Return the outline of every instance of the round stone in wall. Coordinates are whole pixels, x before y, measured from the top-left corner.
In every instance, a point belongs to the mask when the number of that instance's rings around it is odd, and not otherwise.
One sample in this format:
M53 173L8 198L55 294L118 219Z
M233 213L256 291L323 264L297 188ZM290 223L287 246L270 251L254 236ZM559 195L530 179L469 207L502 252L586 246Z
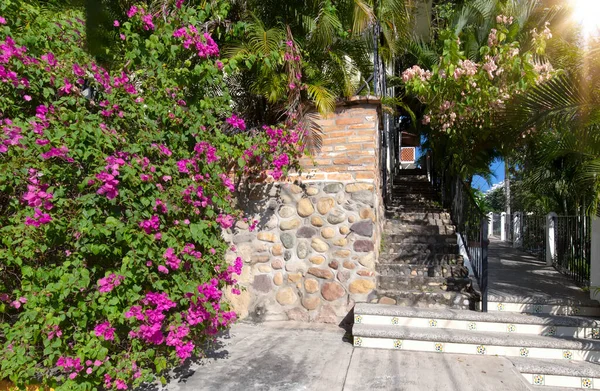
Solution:
M338 224L344 221L345 221L346 217L345 213L339 209L335 209L330 212L328 218L327 216L327 221L332 224Z
M370 292L375 288L375 284L374 281L370 280L362 279L357 279L353 281L352 281L349 286L349 290L351 293L358 294L365 294Z
M273 278L273 283L278 286L280 286L283 282L283 277L281 272L276 272Z
M276 299L279 304L284 305L290 305L294 303L297 299L297 296L294 291L291 287L282 287L284 288L280 288L276 295Z
M284 247L288 249L292 248L294 246L295 240L294 236L292 234L285 232L287 233L282 233L280 239Z
M273 261L272 261L271 265L273 269L282 269L283 267L283 263L281 259L277 259Z
M340 192L343 188L343 185L340 183L329 183L323 187L323 191L326 193L331 194Z
M311 224L316 227L320 227L324 225L324 222L322 218L318 216L314 216L312 217L311 218Z
M373 235L373 222L370 220L363 220L353 224L350 228L350 230L361 236L370 237Z
M345 226L340 226L339 230L340 234L345 235L347 235L350 231L348 227L344 225Z
M318 265L322 264L325 260L326 259L322 256L318 255L319 256L314 256L309 258L309 261L314 264Z
M315 296L311 297L304 297L302 300L302 306L308 310L312 310L316 309L319 305L321 301L319 297Z
M317 187L311 187L313 186L309 187L306 190L307 195L312 196L318 194L319 190Z
M299 259L303 259L306 258L309 252L309 245L305 241L301 241L297 246L297 255Z
M285 261L289 261L291 259L292 255L291 251L290 250L286 250L284 253L284 259Z
M283 205L279 210L279 216L283 218L287 218L292 217L295 213L295 211L293 207L288 205Z
M329 239L334 237L335 236L335 232L334 228L330 227L326 227L321 230L321 236L326 239Z
M321 239L317 238L313 238L311 243L311 247L316 251L322 253L327 251L329 247L326 242Z
M282 221L280 224L280 229L283 230L290 230L298 228L301 224L301 221L298 219L294 219L290 220Z
M308 293L314 293L318 291L319 289L319 284L317 280L310 278L309 278L305 280L304 284L305 288Z
M317 205L317 210L318 210L320 214L324 215L330 211L334 206L335 205L335 201L333 198L329 197L323 197L318 200Z
M272 246L271 253L275 256L279 256L283 254L283 248L281 244L276 244Z
M314 213L314 208L311 201L307 198L303 198L298 202L297 209L298 214L302 217L307 217Z
M308 269L308 273L315 276L319 278L327 279L331 279L333 278L333 274L330 270L326 269L322 269L314 267L312 267Z
M297 231L296 236L299 238L311 238L316 235L317 231L316 229L312 227L311 227L306 226L302 227Z
M334 301L344 296L346 292L342 285L337 282L328 282L324 283L322 288L321 293L324 298L329 301Z

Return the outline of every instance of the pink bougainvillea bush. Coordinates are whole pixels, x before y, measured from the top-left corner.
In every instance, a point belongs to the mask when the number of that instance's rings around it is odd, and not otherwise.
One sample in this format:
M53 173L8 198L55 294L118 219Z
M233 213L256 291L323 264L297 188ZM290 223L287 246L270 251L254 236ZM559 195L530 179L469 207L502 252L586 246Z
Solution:
M234 113L223 77L236 65L220 58L214 22L227 14L228 2L172 1L155 10L133 3L126 17L113 21L115 44L107 55L113 59L101 66L86 51L84 13L73 9L54 15L10 0L0 4L0 374L20 385L35 381L63 390L127 389L155 379L165 369L195 355L201 355L203 343L237 319L221 294L227 286L237 293L236 277L241 271L241 258L229 265L223 258L227 247L220 233L243 217L234 202L237 178L267 171L277 179L296 165L301 148L298 135L292 128L266 127L252 130Z

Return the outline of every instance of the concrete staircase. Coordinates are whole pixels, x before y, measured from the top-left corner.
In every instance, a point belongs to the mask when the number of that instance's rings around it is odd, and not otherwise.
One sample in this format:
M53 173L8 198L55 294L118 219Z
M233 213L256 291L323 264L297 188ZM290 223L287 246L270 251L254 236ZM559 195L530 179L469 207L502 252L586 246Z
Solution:
M594 302L579 302L560 298L539 300L534 298L489 296L487 313L472 311L478 307L478 295L473 289L463 258L459 255L454 226L448 213L437 204L435 193L427 181L423 171L411 170L394 184L394 203L389 207L382 250L377 266L378 276L377 296L368 303L357 303L354 308L353 341L354 347L478 355L506 356L534 389L600 389L600 318L600 307Z
M373 301L384 303L429 308L476 308L479 298L472 288L472 282L464 265L463 257L459 255L456 233L448 212L441 207L436 193L427 179L425 171L418 169L413 170L403 170L401 176L396 177L393 188L393 203L386 207L386 219L382 248L377 266L378 277L377 296Z

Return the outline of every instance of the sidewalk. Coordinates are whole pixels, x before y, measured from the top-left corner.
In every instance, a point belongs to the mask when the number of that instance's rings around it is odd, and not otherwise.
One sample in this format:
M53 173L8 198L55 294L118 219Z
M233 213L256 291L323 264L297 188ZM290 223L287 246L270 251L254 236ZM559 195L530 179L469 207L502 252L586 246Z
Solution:
M529 387L509 361L502 357L458 355L354 348L351 344L344 340L344 330L334 325L308 324L293 322L272 322L260 324L241 323L234 326L227 335L219 339L218 346L210 357L188 367L177 370L165 389L176 391L258 390L355 391L384 390L417 391L530 391Z
M550 303L554 301L588 303L592 305L599 304L589 298L589 293L585 292L566 276L562 275L553 267L549 266L524 252L513 248L511 244L492 238L488 248L488 275L489 287L488 300L495 301L545 302Z

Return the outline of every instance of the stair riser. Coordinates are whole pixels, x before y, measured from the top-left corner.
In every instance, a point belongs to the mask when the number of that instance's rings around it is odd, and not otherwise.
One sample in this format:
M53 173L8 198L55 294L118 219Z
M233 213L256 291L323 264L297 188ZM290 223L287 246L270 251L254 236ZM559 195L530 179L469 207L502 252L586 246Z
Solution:
M527 357L537 359L562 359L574 361L600 362L600 351L592 350L568 350L549 348L543 348L523 346L518 347L510 346L453 343L437 342L417 340L401 340L389 338L382 338L354 336L354 346L357 347L383 349L446 353L461 354L499 356L516 357Z
M454 235L428 235L386 235L384 238L384 243L395 244L406 244L419 243L436 245L447 244L457 244L457 237Z
M443 309L472 310L478 310L480 306L479 298L459 292L445 292L438 288L420 292L412 292L395 290L385 291L381 290L377 292L379 297L370 302L375 303L383 297L394 300L396 306L400 306L435 309Z
M458 251L458 244L434 244L409 242L405 243L394 243L388 244L384 242L382 254L395 254L398 256L418 256L421 254L456 254Z
M532 304L526 303L503 303L492 301L488 301L488 311L494 311L515 312L533 314L543 314L560 315L573 316L577 315L582 316L600 316L600 307L575 306L559 305Z
M416 318L398 317L375 315L366 315L356 314L353 322L363 324L403 326L445 329L495 332L547 336L568 337L594 339L600 338L600 328L584 327L575 327L544 325L522 324L512 324L497 322L480 322L460 320Z
M463 267L457 266L458 267L446 266L433 266L411 265L389 264L381 264L376 265L376 271L381 274L390 275L416 277L463 277L465 276Z
M378 289L389 290L415 290L426 291L430 289L454 292L459 291L468 291L471 289L472 283L469 279L459 279L453 282L451 279L430 277L410 276L406 277L384 276L379 276L378 278L377 285Z
M591 378L571 376L563 376L540 374L526 373L522 373L522 375L528 384L536 386L556 387L582 389L593 389L600 390L600 378Z
M440 254L434 255L430 254L408 255L386 254L380 254L379 262L384 264L395 265L392 267L400 267L408 265L417 265L425 267L426 266L430 267L454 265L461 266L464 264L464 260L459 256L455 254Z

